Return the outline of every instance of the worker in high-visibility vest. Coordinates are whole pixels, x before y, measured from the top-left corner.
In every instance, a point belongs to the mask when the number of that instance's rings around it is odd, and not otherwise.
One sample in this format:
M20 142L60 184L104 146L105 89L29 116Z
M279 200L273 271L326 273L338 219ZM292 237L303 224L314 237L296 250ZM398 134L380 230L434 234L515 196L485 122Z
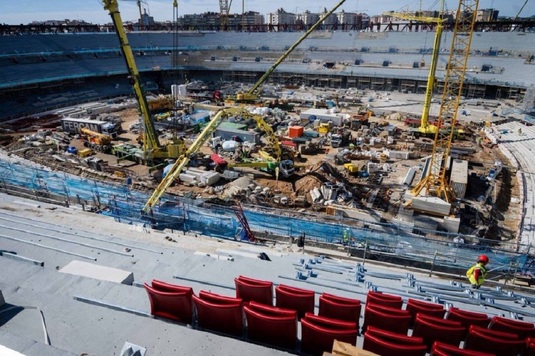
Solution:
M489 258L485 255L480 255L478 258L477 263L466 271L466 275L471 284L473 289L479 289L484 282L487 275L487 271L486 266L489 262Z

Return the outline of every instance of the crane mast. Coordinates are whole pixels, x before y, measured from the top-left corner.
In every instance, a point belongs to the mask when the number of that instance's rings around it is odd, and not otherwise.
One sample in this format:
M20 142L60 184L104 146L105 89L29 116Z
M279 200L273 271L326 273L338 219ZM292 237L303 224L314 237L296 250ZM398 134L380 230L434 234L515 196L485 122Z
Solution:
M219 0L220 12L221 29L225 31L228 29L230 8L232 3L232 0Z
M140 31L143 31L143 18L142 9L141 0L137 0L137 4L139 12L139 25Z
M401 13L389 13L392 17L430 24L435 24L435 35L433 45L432 57L428 75L424 102L420 126L418 129L419 133L423 135L434 135L439 127L429 124L429 116L433 92L436 85L436 72L440 51L440 47L445 19L438 17L432 17L416 16L411 14ZM444 5L442 0L440 12L442 16Z
M425 189L425 194L429 196L436 196L444 199L450 204L455 198L455 194L447 179L446 174L451 147L454 135L458 111L470 50L473 32L478 8L479 0L459 0L459 4L457 9L453 35L447 67L438 120L438 127L444 126L450 128L446 130L436 130L433 149L428 170L425 176L411 192L415 196L419 196Z
M120 14L117 0L103 0L104 9L108 11L110 15L120 42L121 49L127 68L129 76L129 81L133 88L139 107L143 121L144 131L143 146L144 162L152 162L156 159L176 158L180 156L184 149L184 145L183 140L180 140L175 137L172 142L164 146L160 143L150 112L149 106L141 83L140 76L129 41L124 28Z
M345 2L345 0L341 0L329 11L326 13L290 47L281 55L278 59L261 77L253 86L249 91L245 93L241 93L237 94L236 100L239 102L252 102L257 101L259 97L258 92L260 87L295 48L304 40L321 24L339 7Z

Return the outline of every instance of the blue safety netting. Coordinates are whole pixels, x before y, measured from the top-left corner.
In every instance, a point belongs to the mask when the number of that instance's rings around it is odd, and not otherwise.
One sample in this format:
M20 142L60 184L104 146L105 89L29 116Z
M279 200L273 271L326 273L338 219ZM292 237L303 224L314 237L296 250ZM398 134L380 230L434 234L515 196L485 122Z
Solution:
M24 188L35 199L49 195L54 195L56 199L79 204L103 207L99 212L123 223L143 225L162 230L166 229L193 232L209 236L228 239L240 239L245 235L232 207L213 205L205 205L205 201L200 199L181 198L165 195L160 201L148 214L142 213L142 209L149 197L148 193L134 190L125 182L116 184L97 181L76 176L62 172L53 171L46 167L0 157L0 183L3 187L12 186ZM428 261L433 258L434 264L457 267L470 265L481 252L489 255L496 269L510 269L513 265L518 271L531 269L532 259L528 258L528 252L519 253L512 250L505 250L489 244L476 246L454 243L452 239L445 241L427 239L404 230L392 224L375 224L340 218L332 221L318 221L316 216L289 212L285 210L261 208L243 209L251 230L274 235L296 237L305 234L306 239L336 244L354 248L366 248L371 251L391 254L417 261Z

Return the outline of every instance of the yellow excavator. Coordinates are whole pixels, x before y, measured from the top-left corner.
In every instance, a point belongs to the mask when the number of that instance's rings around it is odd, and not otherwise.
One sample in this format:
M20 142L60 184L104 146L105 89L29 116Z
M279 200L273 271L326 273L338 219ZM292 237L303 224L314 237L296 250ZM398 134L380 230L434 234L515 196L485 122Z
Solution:
M185 153L185 144L183 140L174 135L171 141L164 145L160 141L152 118L150 112L150 108L140 80L140 75L135 62L133 53L126 34L120 14L117 0L103 0L104 9L108 11L113 23L120 42L121 50L127 66L129 76L128 78L134 90L143 122L143 157L142 162L146 164L151 165L161 162L167 159L176 159Z

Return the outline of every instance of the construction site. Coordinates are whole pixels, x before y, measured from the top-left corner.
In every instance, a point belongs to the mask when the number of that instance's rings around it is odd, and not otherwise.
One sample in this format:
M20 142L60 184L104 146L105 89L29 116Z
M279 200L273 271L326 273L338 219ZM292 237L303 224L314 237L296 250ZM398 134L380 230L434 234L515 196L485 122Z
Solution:
M534 145L535 77L533 54L525 48L535 48L535 32L473 33L474 16L458 16L450 28L439 18L417 18L398 13L399 18L433 25L430 32L332 32L319 30L320 21L303 33L175 33L181 46L168 44L171 34L126 33L115 1L104 1L104 8L110 13L116 32L84 37L90 49L78 49L76 34L30 36L23 40L11 35L0 47L1 75L8 80L2 87L0 178L0 192L48 204L75 207L145 231L155 231L173 245L182 236L202 236L260 246L294 244L301 248L321 249L322 254L379 261L461 276L476 254L490 255L496 284L532 284L534 231L531 220L534 215L535 165L530 158ZM47 72L37 85L31 82L32 72ZM461 0L467 14L478 6ZM73 72L62 77L68 63ZM245 43L263 43L255 49Z

